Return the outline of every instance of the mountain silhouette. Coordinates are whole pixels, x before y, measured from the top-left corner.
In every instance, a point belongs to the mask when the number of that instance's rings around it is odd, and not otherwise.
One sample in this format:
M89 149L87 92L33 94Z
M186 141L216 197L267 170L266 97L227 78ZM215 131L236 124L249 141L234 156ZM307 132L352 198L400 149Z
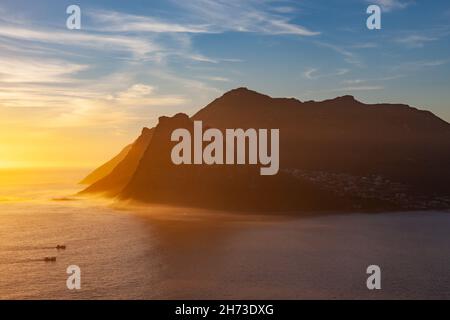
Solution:
M401 104L365 104L348 95L320 102L310 101L303 102L292 98L273 98L242 87L227 92L191 117L179 114L171 118L162 117L154 129L145 129L141 135L132 145L127 154L111 172L84 190L83 194L100 193L121 198L156 203L178 204L205 207L268 210L305 209L309 210L390 209L418 209L450 207L450 165L450 125L431 113ZM204 125L222 130L229 128L255 128L280 129L280 173L275 176L260 176L256 166L185 165L179 166L172 165L170 153L175 143L170 141L170 133L177 128L185 128L191 131L194 120L202 120Z
M127 155L134 144L131 144L123 148L121 152L113 158L102 165L98 168L92 172L82 180L78 183L81 184L90 185L100 180L110 174L118 164L124 160Z
M171 159L171 151L177 142L170 142L171 133L176 129L183 128L189 130L193 136L193 122L186 114L178 114L173 117L161 117L147 149L144 153L135 173L127 185L119 195L120 199L132 199L147 202L227 209L250 210L288 210L292 208L312 209L319 207L323 209L331 209L336 206L344 207L345 203L329 192L322 191L311 184L297 179L285 173L281 173L275 176L261 176L258 167L250 165L223 166L219 165L174 165ZM303 200L298 196L298 192L302 194Z
M147 148L152 137L154 129L144 128L139 136L134 143L131 144L130 149L125 156L110 173L95 182L85 189L82 193L101 193L107 196L116 196L124 187L129 181L135 172L144 152Z

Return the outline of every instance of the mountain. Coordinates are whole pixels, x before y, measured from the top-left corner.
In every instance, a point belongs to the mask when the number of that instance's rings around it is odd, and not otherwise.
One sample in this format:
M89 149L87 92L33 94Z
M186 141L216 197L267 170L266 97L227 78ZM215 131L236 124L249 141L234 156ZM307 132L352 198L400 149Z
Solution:
M281 135L280 150L285 150L281 155L281 167L315 171L342 172L358 175L367 175L380 174L401 182L412 183L417 187L426 186L448 190L448 179L450 175L450 166L442 164L450 164L450 125L428 111L424 111L401 104L378 104L370 105L359 102L353 96L345 96L320 102L302 102L295 99L276 99L243 88L230 91L217 99L193 116L193 119L202 120L210 126L220 128L280 128Z
M123 148L121 152L113 158L102 165L87 176L82 180L78 183L81 184L90 185L100 180L110 174L119 163L124 160L127 155L132 147L132 144L131 144Z
M147 148L152 137L154 129L144 128L141 133L141 134L130 147L130 149L126 155L109 174L100 179L81 192L81 194L91 194L93 193L102 194L106 196L116 196L129 181L135 172L144 152Z
M345 207L345 203L329 192L323 191L309 183L295 178L285 172L274 176L261 176L258 168L252 165L227 166L193 165L174 165L171 159L171 150L178 142L171 142L171 135L174 130L180 128L186 128L193 136L193 122L186 114L178 114L173 117L161 117L158 124L154 130L153 136L132 178L119 195L120 199L131 199L147 202L227 209L248 210L288 210L294 208L300 208L310 210L314 208L331 209L337 206ZM298 193L302 193L302 198L298 197Z
M194 206L232 208L250 210L303 209L307 210L400 209L450 208L450 125L428 111L424 111L401 104L363 104L350 95L319 102L310 101L302 102L296 99L273 98L242 87L226 93L189 118L181 113L171 118L161 117L158 125L152 129L145 129L126 156L107 176L88 187L83 193L101 193L121 198L160 203L181 204ZM193 120L201 120L205 125L223 130L227 128L257 128L280 129L280 173L275 176L260 176L256 167L244 165L239 166L173 165L170 159L170 152L174 144L170 140L170 133L176 128L192 129Z

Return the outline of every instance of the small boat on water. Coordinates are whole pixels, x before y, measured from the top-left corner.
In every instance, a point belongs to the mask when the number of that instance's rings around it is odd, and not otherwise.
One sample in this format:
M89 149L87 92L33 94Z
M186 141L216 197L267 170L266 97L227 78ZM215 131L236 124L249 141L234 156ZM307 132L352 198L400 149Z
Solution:
M56 262L56 257L45 257L44 260L46 262Z
M58 250L65 250L66 249L66 245L57 245L56 248Z

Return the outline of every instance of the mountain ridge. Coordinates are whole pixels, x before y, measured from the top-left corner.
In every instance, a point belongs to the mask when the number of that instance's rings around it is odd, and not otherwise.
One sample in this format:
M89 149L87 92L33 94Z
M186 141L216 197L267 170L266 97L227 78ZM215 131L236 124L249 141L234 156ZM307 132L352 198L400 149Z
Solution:
M295 187L290 178L295 175L303 184L313 182L317 176L326 177L322 184L327 186L332 179L337 185L355 183L361 188L346 187L355 191L360 199L355 200L352 195L341 196L342 204L335 199L336 207L342 208L353 202L358 207L379 207L378 202L386 207L413 208L427 207L421 199L418 204L412 199L422 192L447 196L450 192L446 183L450 177L450 169L445 164L450 164L450 125L432 113L402 104L365 104L348 95L317 102L305 102L292 98L274 98L242 87L227 92L207 105L192 116L178 115L171 117L160 117L158 125L148 131L153 132L159 126L169 126L183 118L187 127L191 125L188 121L200 120L207 126L223 130L227 128L279 128L281 133L280 144L282 178L277 183L292 184L293 188L302 188L303 192L308 193L303 185ZM125 157L117 167L128 168L127 174L118 179L118 173L114 171L84 190L83 194L100 193L122 198L133 199L130 183L137 179L143 187L147 172L138 168L152 162L158 151L153 147L152 156L144 156L155 138L147 137L136 151L133 162ZM362 194L365 177L372 177L386 189L398 194L408 194L409 200L388 199L388 205L382 198L390 198L382 193L371 199L370 190ZM254 177L249 176L241 180L231 172L216 172L205 167L200 170L217 177L212 179L217 184L210 184L209 188L218 188L221 175L232 174L236 183L249 184ZM156 144L167 152L170 138L166 135L155 140ZM135 198L150 202L158 202L149 194ZM178 168L166 169L166 175L176 179L174 173ZM180 175L194 179L192 173L184 170ZM302 206L294 201L292 196L289 200L294 209ZM167 203L170 197L177 198L177 194L164 194ZM319 193L324 191L321 186L315 186L314 192ZM325 197L333 197L336 193L327 191ZM201 206L200 200L191 205ZM198 190L198 194L191 194L194 198L203 191ZM342 175L349 175L343 181ZM202 183L209 185L208 179ZM197 167L190 171L199 171ZM291 177L283 175L288 172ZM250 192L243 187L244 192ZM141 193L136 189L135 194Z

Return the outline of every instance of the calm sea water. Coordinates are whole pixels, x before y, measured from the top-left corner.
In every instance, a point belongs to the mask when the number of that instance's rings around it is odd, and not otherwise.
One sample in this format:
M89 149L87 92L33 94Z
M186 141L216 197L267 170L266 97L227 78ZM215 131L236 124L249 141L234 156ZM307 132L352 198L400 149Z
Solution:
M450 298L450 214L445 212L430 212L334 215L302 218L263 216L157 207L137 208L125 208L99 200L74 200L68 197L81 188L72 184L81 178L85 172L77 171L0 171L0 299L217 299L255 299L344 298L357 299ZM369 291L366 287L366 267L372 264L378 264L382 270L382 291ZM66 288L66 268L74 263L82 270L82 290L73 292ZM46 256L56 256L58 261L51 263L42 261ZM59 244L67 244L67 251L57 251L54 247Z

